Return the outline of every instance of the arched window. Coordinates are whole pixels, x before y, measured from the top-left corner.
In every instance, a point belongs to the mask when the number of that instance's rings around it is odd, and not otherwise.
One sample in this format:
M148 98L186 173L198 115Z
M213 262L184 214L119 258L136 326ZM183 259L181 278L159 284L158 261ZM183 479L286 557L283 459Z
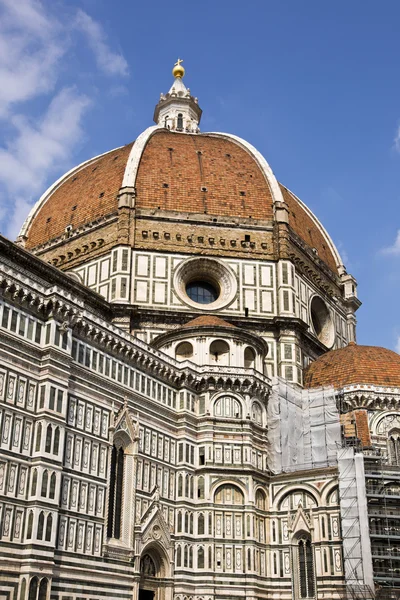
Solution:
M300 598L315 598L314 573L314 569L313 552L310 538L306 535L302 535L297 541L297 547L298 573L299 579L298 583L299 595ZM293 572L296 572L295 568Z
M36 600L38 585L38 579L37 577L33 577L30 582L29 589L29 594L28 599L31 600Z
M185 532L189 533L189 516L187 511L185 514Z
M189 548L189 568L193 568L193 548L191 545Z
M46 435L45 452L51 453L52 435L52 427L50 424L47 426Z
M45 537L45 541L51 542L52 529L52 525L53 521L52 516L50 513L47 518L46 527Z
M175 356L177 361L190 360L193 356L193 347L191 343L187 342L182 342L176 347Z
M212 548L213 547L209 546L208 551L208 568L211 569L212 569Z
M201 512L198 516L198 518L197 531L198 535L204 535L205 531L205 527L204 516Z
M197 495L198 499L204 499L204 477L199 477L198 480Z
M266 498L265 494L262 490L258 489L256 493L256 507L261 510L266 510Z
M26 580L24 577L21 582L20 591L19 600L25 600L26 592Z
M246 347L245 351L244 352L244 364L245 368L254 368L255 360L255 354L254 350L250 347Z
M31 539L32 538L33 522L33 513L34 512L30 511L28 519L27 534L27 539Z
M253 402L252 407L252 420L256 422L258 425L262 425L262 410L260 404L257 402Z
M193 524L194 520L193 513L190 513L189 520L189 533L192 534L193 534Z
M178 496L182 496L183 494L183 476L184 475L180 474L178 476Z
M59 451L60 432L60 430L58 426L55 430L53 445L53 454L55 454L57 455Z
M180 511L178 512L177 525L177 530L178 532L182 532L182 527L183 523L182 516L182 512Z
M210 356L210 362L215 363L219 365L225 366L229 365L230 351L229 345L225 341L221 340L216 340L211 343L209 352Z
M50 499L54 499L55 497L56 479L56 474L53 472L50 479L50 484L49 497Z
M182 113L178 113L177 118L177 130L182 131L183 129L183 115Z
M388 457L390 464L400 466L400 430L393 430L389 432L387 445L388 449Z
M182 556L182 552L180 544L177 548L176 557L176 562L177 566L181 567Z
M40 451L41 443L42 429L42 425L40 422L37 426L36 438L35 451L38 452Z
M38 598L38 600L46 600L47 596L48 581L47 578L42 578L42 580L40 582Z
M229 418L242 418L242 412L240 403L237 399L230 396L224 396L219 398L215 403L214 408L214 416L218 417Z
M31 489L31 494L32 496L36 495L37 485L37 478L38 476L37 469L34 469L33 471Z
M198 549L197 562L197 567L201 569L205 568L204 567L204 551L203 547L199 547Z
M233 485L228 484L224 484L218 488L215 494L215 504L244 505L244 496L241 490L237 487Z
M44 514L42 510L39 515L37 531L37 537L40 541L41 540L43 539L44 521Z
M185 495L188 499L190 496L190 478L188 474L186 474L185 483Z
M48 478L48 472L46 469L43 473L42 480L41 491L41 495L42 497L46 497L47 496Z
M124 452L122 446L118 449L114 444L112 451L110 478L109 505L108 515L107 532L108 537L111 538L119 539L121 535L122 502L123 490L124 466Z
M185 545L184 550L184 567L187 567L188 565L188 547L189 546Z

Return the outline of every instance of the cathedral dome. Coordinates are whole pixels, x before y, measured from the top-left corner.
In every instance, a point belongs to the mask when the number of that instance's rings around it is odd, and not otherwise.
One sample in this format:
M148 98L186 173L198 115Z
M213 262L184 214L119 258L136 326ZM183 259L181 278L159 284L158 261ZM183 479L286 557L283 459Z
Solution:
M145 214L162 214L163 218L184 214L181 220L197 218L212 225L229 222L234 228L239 221L258 228L258 235L272 228L279 214L284 216L298 242L336 274L341 272L342 264L338 253L331 239L316 217L292 192L278 182L264 157L249 143L233 135L218 133L200 133L198 127L201 116L201 110L179 75L167 95L162 95L155 112L156 125L147 129L132 143L89 160L68 172L46 191L33 208L21 231L19 240L29 249L40 255L45 247L60 245L77 232L92 229L103 222L117 218L122 196L127 192L131 195L130 207L134 208L136 217ZM270 252L275 252L276 244L269 240L263 244L261 240L256 244L260 252L268 246ZM108 247L117 245L121 242L115 234L112 243L107 233ZM134 234L130 242L134 247L138 236ZM160 249L164 244L164 240L160 240Z
M310 364L304 373L304 388L314 388L324 386L332 386L337 389L350 385L362 384L389 387L400 387L400 355L393 351L381 347L357 345L353 342L346 347L328 352Z

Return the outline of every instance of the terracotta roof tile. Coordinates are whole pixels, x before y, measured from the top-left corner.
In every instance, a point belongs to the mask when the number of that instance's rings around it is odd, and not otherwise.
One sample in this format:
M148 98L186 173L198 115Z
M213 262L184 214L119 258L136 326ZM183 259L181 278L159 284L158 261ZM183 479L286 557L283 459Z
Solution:
M304 387L311 388L332 385L337 389L346 385L361 384L394 387L400 387L400 355L393 351L379 347L350 344L346 347L328 352L309 365L304 374Z
M73 229L109 214L117 210L117 200L130 150L133 143L124 147L114 150L99 158L83 168L75 170L54 191L35 217L29 229L26 247L30 249L35 247L64 234L66 226L72 225Z
M183 134L162 129L155 132L144 148L137 173L135 206L139 209L158 209L190 213L206 213L211 215L272 221L274 217L273 200L269 186L255 159L243 148L231 139L203 134ZM90 164L76 169L56 188L34 218L27 233L26 248L32 249L64 234L66 228L69 224L74 229L117 211L117 199L132 143L93 160ZM281 186L282 193L289 207L289 223L292 228L310 247L318 249L318 255L332 270L336 270L335 260L323 236L299 202L285 187Z
M200 316L192 320L181 326L182 328L201 327L215 327L213 326L225 327L236 328L236 326L216 316L212 315L203 315L205 316Z
M249 153L231 140L209 136L205 134L182 134L161 130L151 137L142 156L138 171L136 186L136 207L141 208L160 208L164 210L181 211L196 213L206 213L211 215L273 220L273 203L270 189L257 163Z
M291 192L284 186L280 183L280 187L285 201L288 205L289 211L289 224L296 234L312 248L316 248L318 252L318 257L326 263L334 273L338 270L335 259L323 235L310 217Z

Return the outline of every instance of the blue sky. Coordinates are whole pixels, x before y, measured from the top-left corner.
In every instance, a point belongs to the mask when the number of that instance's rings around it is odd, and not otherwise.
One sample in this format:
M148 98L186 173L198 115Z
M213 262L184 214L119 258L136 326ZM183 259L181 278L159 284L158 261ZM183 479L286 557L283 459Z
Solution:
M30 207L50 183L74 164L132 140L152 122L153 110L161 92L167 92L172 82L171 68L177 57L183 57L186 70L185 82L203 108L202 130L227 131L245 138L263 153L279 180L295 192L323 222L342 254L348 270L357 278L362 306L358 313L358 342L400 349L400 95L398 24L400 17L399 1L339 0L332 1L310 0L217 0L192 3L136 2L125 0L47 0L0 0L0 231L14 239Z

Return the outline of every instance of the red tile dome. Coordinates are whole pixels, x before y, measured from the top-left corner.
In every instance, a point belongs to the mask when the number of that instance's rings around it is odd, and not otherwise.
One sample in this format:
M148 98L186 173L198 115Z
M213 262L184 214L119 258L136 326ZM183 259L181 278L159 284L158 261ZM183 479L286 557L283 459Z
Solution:
M251 146L238 138L226 134L173 132L161 127L153 127L145 131L135 142L90 160L69 172L47 191L32 210L21 232L27 248L32 250L63 236L68 227L74 230L118 213L118 196L122 187L130 186L135 189L135 206L137 210L160 210L173 213L179 212L237 219L249 219L266 225L274 221L274 202L285 202L288 208L290 227L332 271L337 272L339 257L330 238L314 215L293 193L278 183L264 158Z
M310 364L304 373L304 385L307 389L331 385L337 389L350 385L361 384L388 387L400 387L400 355L391 350L380 347L359 345L351 343L346 347L328 352Z

